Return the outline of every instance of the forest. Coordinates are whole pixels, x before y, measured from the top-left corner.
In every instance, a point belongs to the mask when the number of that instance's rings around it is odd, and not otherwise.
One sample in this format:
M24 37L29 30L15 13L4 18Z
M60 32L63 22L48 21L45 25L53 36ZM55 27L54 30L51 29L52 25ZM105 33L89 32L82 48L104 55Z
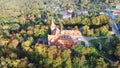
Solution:
M111 26L110 23L110 19L108 15L101 15L97 13L103 11L108 7L112 8L112 5L120 3L120 0L44 0L0 0L0 68L119 68L120 66L120 36L118 35L112 35L109 30ZM98 39L90 40L89 42L91 43L89 47L84 46L85 45L83 41L80 45L74 45L73 47L69 48L61 46L51 45L53 46L48 46L47 41L47 37L49 33L50 35L50 23L53 18L55 19L55 25L56 23L60 29L65 28L69 30L79 30L79 26L82 30L82 35L85 36L90 37L109 36L112 38ZM75 11L75 9L86 10L90 10L88 14L86 15L75 16L73 12L72 17L73 18L67 19L61 19L56 16L54 12L50 12L48 8L58 3L61 4L61 8L64 9L73 8ZM120 15L118 15L115 21L116 23L120 23Z

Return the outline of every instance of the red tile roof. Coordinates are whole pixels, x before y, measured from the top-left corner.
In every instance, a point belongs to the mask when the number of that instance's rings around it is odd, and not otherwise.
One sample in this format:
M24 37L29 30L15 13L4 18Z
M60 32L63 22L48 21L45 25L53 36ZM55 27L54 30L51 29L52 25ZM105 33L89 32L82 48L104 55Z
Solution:
M51 34L53 35L48 35L48 44L53 43L56 45L66 46L67 47L71 47L72 45L76 45L77 44L77 40L74 40L73 37L77 37L81 36L81 34L79 30L60 30L57 28L56 27L56 26L53 22L52 20L51 27L52 33ZM53 31L53 29L54 29L54 30Z
M62 30L61 33L63 35L76 36L81 36L81 35L80 31L76 30Z

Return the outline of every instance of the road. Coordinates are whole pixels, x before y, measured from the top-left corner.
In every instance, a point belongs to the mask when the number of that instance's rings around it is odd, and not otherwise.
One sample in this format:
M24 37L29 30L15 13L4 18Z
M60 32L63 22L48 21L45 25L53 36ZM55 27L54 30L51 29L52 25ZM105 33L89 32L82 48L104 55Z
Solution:
M116 18L111 12L112 11L108 8L107 10L106 8L106 11L109 16L111 21L110 24L112 27L116 35L120 35L119 34L118 28L115 22Z
M113 29L115 34L118 35L119 35L119 32L117 26L115 22L116 17L112 14L109 8L105 10L107 11L106 12L109 16L111 21L110 24ZM91 37L81 36L81 40L85 42L85 46L90 46L90 45L89 41L94 39L107 38L114 38L111 36L105 36L95 37Z
M107 57L106 57L103 55L99 53L98 56L99 56L103 58L111 64L113 64L111 65L117 67L119 63L119 61L113 61Z
M111 63L113 63L113 61L106 57L100 54L97 55L100 56L104 58L106 60Z
M111 20L112 27L116 35L119 35L119 32L116 24L114 20Z
M90 41L91 40L104 38L114 38L111 36L106 36L94 37L87 37L83 36L87 39L86 40Z
M81 40L85 42L85 46L90 46L90 44L88 40L87 40L85 36L81 36Z
M81 40L85 42L85 46L90 46L89 40L90 41L91 40L104 38L114 38L111 36L103 36L97 37L93 37L81 36Z

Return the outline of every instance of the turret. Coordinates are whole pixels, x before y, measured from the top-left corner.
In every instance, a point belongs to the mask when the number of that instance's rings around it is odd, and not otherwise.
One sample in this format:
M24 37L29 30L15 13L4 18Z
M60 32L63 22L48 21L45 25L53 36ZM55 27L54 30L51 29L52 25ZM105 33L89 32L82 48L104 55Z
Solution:
M51 30L51 34L56 30L56 26L53 21L53 19L52 19L50 28Z

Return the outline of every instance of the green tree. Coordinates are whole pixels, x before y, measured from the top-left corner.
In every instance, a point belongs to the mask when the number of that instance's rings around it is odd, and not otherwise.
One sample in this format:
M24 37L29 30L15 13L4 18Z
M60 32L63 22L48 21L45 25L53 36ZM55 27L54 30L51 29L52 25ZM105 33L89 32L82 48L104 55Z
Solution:
M117 45L115 51L115 55L120 57L120 43L118 44ZM119 59L120 59L120 58L119 57Z
M16 31L20 29L20 25L18 24L13 24L10 26L11 30L16 30Z
M98 60L97 58L97 63L96 68L108 68L108 64L105 62L103 58L99 58Z
M104 26L100 28L100 34L103 36L109 36L110 34L106 26Z
M89 30L89 26L88 25L84 25L86 26L83 26L83 34L86 35L87 35L87 34Z
M43 38L47 37L48 33L48 31L43 28L41 28L39 34L42 38Z
M94 36L100 36L100 30L99 29L95 29L94 32Z
M119 14L116 18L116 23L120 23L120 16Z
M92 17L92 25L98 25L101 24L96 21L98 21L96 17Z
M94 36L94 30L92 29L90 29L87 34L89 36Z
M76 68L89 68L88 64L87 66L87 61L84 55L80 56L82 57L77 57L73 58L73 67Z

